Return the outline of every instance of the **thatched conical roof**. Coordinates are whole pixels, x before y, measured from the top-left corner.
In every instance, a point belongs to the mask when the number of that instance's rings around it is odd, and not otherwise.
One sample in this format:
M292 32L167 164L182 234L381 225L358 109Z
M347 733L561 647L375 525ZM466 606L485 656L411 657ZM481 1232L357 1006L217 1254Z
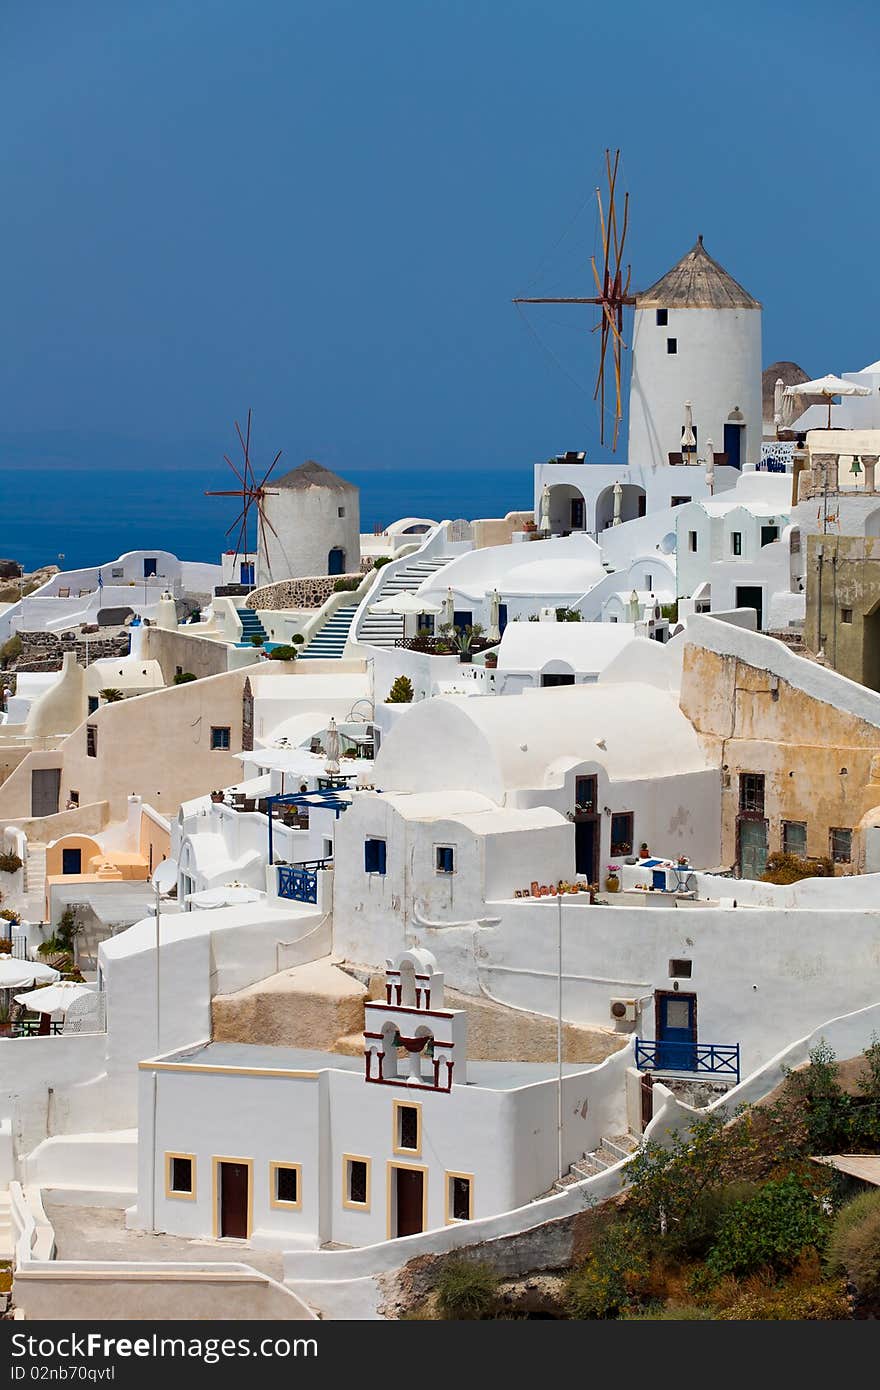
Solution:
M357 487L313 460L308 460L278 479L270 479L269 488L283 488L287 490L299 490L311 487L316 487L343 492L358 491Z
M761 305L705 250L701 234L695 245L681 260L650 287L636 296L636 307L640 309L662 308L761 309Z

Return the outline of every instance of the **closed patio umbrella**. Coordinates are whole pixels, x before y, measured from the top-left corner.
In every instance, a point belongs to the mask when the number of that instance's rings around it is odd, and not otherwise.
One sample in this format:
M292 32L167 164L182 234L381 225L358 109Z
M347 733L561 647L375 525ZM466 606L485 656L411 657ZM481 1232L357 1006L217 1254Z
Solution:
M706 480L710 495L714 495L715 471L715 459L713 442L711 438L707 438L706 445Z
M500 624L500 615L501 597L496 587L489 595L489 621L486 633L487 639L497 641L501 639Z
M443 601L441 612L442 612L441 626L452 626L454 622L454 596L451 587L448 586L446 596Z
M539 530L542 534L549 535L551 530L550 512L551 504L551 496L549 484L545 483L542 491L540 507L540 513Z
M326 764L326 770L328 774L338 774L340 770L339 764L340 744L340 739L336 724L335 718L331 718L329 725L325 742Z
M682 454L690 453L694 453L696 448L696 438L693 427L692 408L692 403L687 400L684 404L685 423L682 432L681 442L682 444Z
M613 486L613 518L612 525L616 526L621 524L621 515L622 495L623 489L618 479Z

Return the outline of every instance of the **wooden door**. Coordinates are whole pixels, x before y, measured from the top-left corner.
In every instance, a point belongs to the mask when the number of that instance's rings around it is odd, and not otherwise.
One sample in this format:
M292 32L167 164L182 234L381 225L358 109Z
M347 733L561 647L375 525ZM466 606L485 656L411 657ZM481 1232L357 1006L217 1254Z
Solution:
M424 1173L416 1169L396 1167L396 1236L404 1236L422 1232L424 1228Z
M682 1070L693 1071L696 1065L697 1020L696 1013L696 994L657 990L655 994L657 1055L658 1068L675 1071Z
M768 831L767 820L760 818L749 818L742 816L738 818L738 856L740 877L746 879L760 879L765 870L768 854Z
M575 824L575 867L577 873L586 875L591 884L599 881L598 859L599 855L598 816L579 816Z
M40 817L58 814L59 804L61 768L33 769L31 776L31 816Z
M250 1173L248 1165L244 1162L222 1161L219 1165L219 1233L220 1237L248 1238L249 1194Z

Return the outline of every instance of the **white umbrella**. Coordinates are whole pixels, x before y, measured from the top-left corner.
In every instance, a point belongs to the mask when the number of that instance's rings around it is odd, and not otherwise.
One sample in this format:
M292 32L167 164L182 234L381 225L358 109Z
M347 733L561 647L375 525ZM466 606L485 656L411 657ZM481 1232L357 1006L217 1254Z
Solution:
M66 1013L72 1004L80 997L94 993L86 985L72 981L61 981L43 988L14 996L15 1000L29 1010L45 1014Z
M439 614L442 610L442 605L436 603L431 600L409 592L388 595L370 607L370 612L388 613L405 616L428 614Z
M501 597L496 587L488 596L489 600L489 621L486 633L487 639L497 641L501 638L500 625L500 613Z
M339 764L340 744L340 739L336 724L335 718L331 718L329 725L325 742L326 770L330 774L338 774L340 770Z
M693 427L692 408L692 403L689 401L684 402L685 422L682 432L681 442L682 444L682 453L693 453L696 447L696 438Z
M551 496L549 484L545 483L542 491L540 507L540 514L539 531L543 534L549 535L551 530L550 512L551 504Z
M621 524L621 513L622 495L623 489L618 479L613 486L613 520L612 524L615 526Z
M186 896L186 901L204 909L254 902L259 900L262 895L255 889L242 885L226 885L197 891Z
M870 388L861 386L833 375L829 374L821 378L797 384L785 389L785 397L809 395L820 395L827 399L828 407L828 428L831 429L831 404L834 396L866 396L871 394Z
M784 382L782 378L778 378L775 383L774 388L774 423L778 426L782 426L785 402L784 401Z
M706 480L710 495L714 494L715 470L715 465L714 446L711 438L707 438L706 443Z
M10 957L1 957L0 962L0 989L23 989L38 983L55 982L61 979L59 971L40 962L22 960Z

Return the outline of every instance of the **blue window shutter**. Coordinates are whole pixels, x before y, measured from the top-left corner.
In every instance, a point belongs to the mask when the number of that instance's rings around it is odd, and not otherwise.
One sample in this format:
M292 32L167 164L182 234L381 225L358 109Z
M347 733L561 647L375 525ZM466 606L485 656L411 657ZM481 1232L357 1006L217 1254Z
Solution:
M377 872L384 875L386 872L386 841L377 841L378 857Z

